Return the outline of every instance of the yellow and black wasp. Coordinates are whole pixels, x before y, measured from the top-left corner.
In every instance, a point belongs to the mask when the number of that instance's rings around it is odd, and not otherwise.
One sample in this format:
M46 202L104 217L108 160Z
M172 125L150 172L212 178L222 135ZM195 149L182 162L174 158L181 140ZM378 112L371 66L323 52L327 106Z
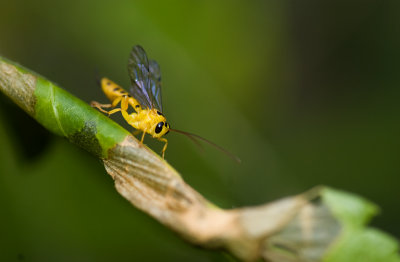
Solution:
M172 131L186 135L198 144L195 138L202 140L214 146L227 154L240 163L240 159L233 155L223 148L210 141L195 134L171 128L162 112L161 79L161 73L160 68L157 62L153 60L149 60L144 49L140 46L136 44L131 51L128 63L128 70L131 82L130 92L128 92L108 78L101 78L100 83L102 90L111 102L111 104L101 104L94 101L90 104L101 111L110 115L120 111L127 123L139 131L143 132L141 139L142 144L146 133L159 140L166 143L161 151L163 159L169 141L163 136ZM134 112L130 114L128 112L129 105L133 108ZM115 108L107 112L104 108ZM121 108L116 108L118 105L119 103Z

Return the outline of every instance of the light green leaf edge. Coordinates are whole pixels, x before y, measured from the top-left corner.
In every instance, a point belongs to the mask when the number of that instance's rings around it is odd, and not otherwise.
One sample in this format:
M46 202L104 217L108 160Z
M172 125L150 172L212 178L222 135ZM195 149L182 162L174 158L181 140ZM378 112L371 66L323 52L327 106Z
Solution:
M342 225L342 231L339 238L335 242L330 250L324 257L324 262L400 262L399 249L399 244L397 240L389 235L380 230L366 226L373 216L379 214L379 207L357 195L330 188L325 188L322 193L322 200L330 209L333 214L339 221Z

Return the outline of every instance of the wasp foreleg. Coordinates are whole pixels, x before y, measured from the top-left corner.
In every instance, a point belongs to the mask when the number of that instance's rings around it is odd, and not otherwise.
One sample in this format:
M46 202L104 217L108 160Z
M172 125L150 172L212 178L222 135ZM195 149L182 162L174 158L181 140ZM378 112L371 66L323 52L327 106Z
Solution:
M159 141L164 142L165 142L165 144L162 150L162 158L164 158L166 149L167 149L168 144L168 140L165 138L158 138Z

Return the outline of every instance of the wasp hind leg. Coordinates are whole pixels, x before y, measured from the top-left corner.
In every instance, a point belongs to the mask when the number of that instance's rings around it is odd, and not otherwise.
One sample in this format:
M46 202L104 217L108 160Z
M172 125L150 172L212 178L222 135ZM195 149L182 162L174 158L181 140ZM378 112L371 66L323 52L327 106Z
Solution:
M114 109L110 111L107 112L108 116L110 116L110 115L120 111L122 110L119 108L115 108L117 109Z
M107 111L102 108L111 108L112 106L112 104L101 104L95 101L92 101L90 105L92 106L90 107L94 107L96 108L100 111L104 113L107 113L108 115L108 111Z
M127 100L127 98L118 97L111 103L113 104L101 104L95 101L93 101L91 102L91 106L96 108L100 111L104 113L108 114L108 116L117 112L121 111L121 109L123 110L127 110L128 105ZM102 108L113 108L117 106L121 101L121 108L114 109L110 111L107 111Z
M112 110L108 112L108 116L110 116L110 115L120 111L126 111L128 108L128 97L126 96L122 96L124 97L119 97L113 101L112 106L112 107L116 107L120 101L121 105L120 103L121 108L117 108Z

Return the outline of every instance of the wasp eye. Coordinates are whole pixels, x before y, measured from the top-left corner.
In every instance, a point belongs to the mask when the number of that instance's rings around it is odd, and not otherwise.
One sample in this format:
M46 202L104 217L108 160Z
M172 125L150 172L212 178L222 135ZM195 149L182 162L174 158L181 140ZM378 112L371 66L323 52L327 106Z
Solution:
M164 122L159 122L156 127L155 129L155 133L158 134L161 132L164 124Z

